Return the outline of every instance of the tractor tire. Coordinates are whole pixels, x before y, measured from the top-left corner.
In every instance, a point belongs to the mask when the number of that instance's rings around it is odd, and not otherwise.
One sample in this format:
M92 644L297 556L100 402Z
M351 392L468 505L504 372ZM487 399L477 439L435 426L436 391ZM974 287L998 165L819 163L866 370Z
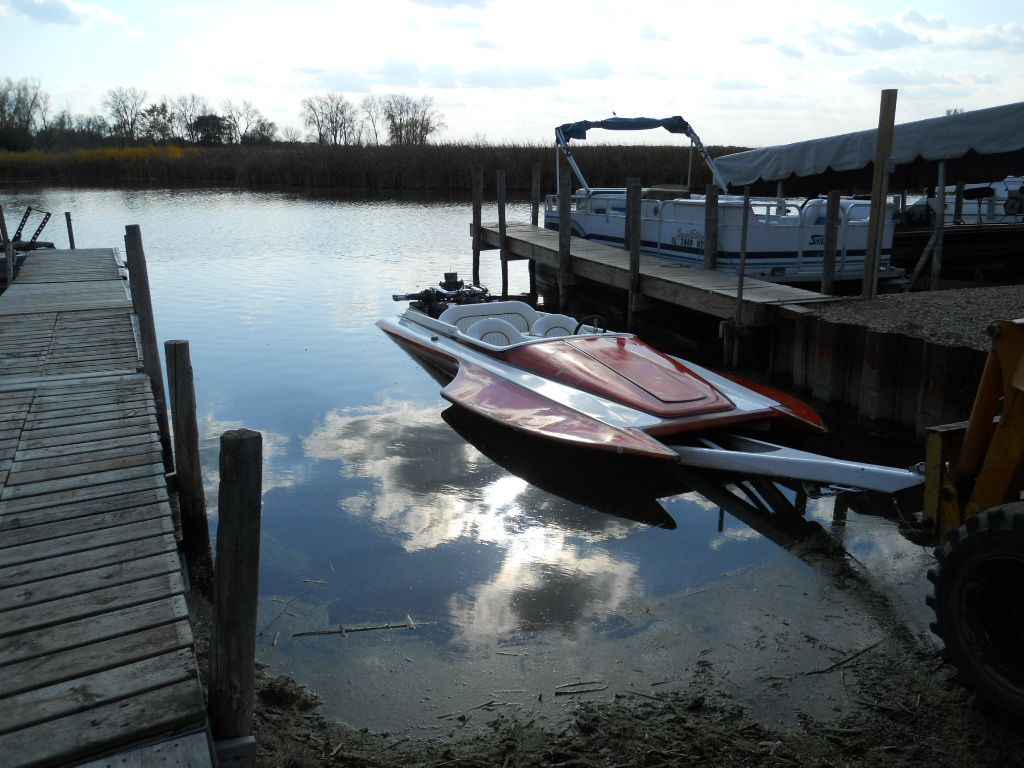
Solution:
M950 532L948 544L934 551L938 563L927 572L934 589L927 601L937 615L931 629L943 641L948 658L958 669L961 680L985 702L1015 719L1024 721L1024 503L1017 502L994 508L969 518L961 528Z

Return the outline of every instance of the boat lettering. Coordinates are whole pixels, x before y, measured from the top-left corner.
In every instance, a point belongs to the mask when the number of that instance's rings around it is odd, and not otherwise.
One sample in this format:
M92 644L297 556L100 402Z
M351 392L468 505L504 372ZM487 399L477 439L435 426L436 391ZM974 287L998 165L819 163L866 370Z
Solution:
M813 234L810 239L810 245L819 246L824 246L825 238L824 234Z
M689 248L703 249L704 245L704 241L703 232L695 228L691 229L689 232L685 232L680 228L677 232L671 239L671 244Z

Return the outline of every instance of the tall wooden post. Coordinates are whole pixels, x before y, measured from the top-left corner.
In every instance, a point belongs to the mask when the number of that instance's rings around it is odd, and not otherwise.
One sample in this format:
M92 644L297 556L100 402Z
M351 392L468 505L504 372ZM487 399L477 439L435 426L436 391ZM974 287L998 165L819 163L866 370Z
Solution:
M944 160L938 163L938 178L936 190L936 217L934 235L935 244L932 255L929 288L930 292L941 289L941 281L940 277L942 262L944 233L945 207L946 166Z
M642 212L641 179L636 177L627 178L627 197L626 238L629 245L629 284L627 300L627 331L633 332L635 324L635 309L639 302L640 282L640 255Z
M71 212L65 212L66 223L67 227L69 242L69 248L73 250L76 248L73 229L72 223Z
M882 92L876 141L868 238L861 298L869 301L876 296L881 247L884 236L886 223L885 218L889 169L888 165L892 152L897 91L893 88Z
M716 184L709 184L706 188L704 248L703 260L705 269L714 270L717 266L718 240L718 227L719 211L718 200L719 190Z
M506 198L505 194L506 180L505 170L498 170L496 179L498 214L499 248L502 288L501 293L502 299L508 299L508 257L509 259L507 236L506 209Z
M183 548L192 587L208 599L212 599L212 572L213 566L205 494L203 488L193 374L188 341L172 339L164 344L171 407L179 507L181 512Z
M150 381L155 401L156 415L164 457L165 470L169 473L173 472L173 457L168 419L167 402L161 365L145 255L139 225L127 225L125 237L126 255L134 311L138 319L145 371Z
M559 175L559 192L558 196L559 214L558 260L557 275L559 298L559 312L569 313L569 291L571 280L571 257L570 253L571 237L571 177L568 167L563 167Z
M828 195L826 207L826 224L823 257L822 279L820 293L828 295L832 295L834 291L840 210L840 202L841 194L839 190L831 190Z
M14 277L15 258L12 244L9 237L2 206L0 206L0 234L5 255L6 269L6 283L8 287L13 283Z
M213 620L209 657L209 714L214 740L225 743L236 753L245 751L248 745L254 758L253 726L259 567L262 472L262 434L248 429L225 431L220 440L220 487L218 501L217 555L214 576Z
M472 235L472 275L473 285L480 285L480 265L482 214L483 165L475 165L473 172L473 208Z
M531 206L531 222L533 226L539 226L539 212L541 195L540 194L540 187L541 167L539 163L532 164L532 183Z

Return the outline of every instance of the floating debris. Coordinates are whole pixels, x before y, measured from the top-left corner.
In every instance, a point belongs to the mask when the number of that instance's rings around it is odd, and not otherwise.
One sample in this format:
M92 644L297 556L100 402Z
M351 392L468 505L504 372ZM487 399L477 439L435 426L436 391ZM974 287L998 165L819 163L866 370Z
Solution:
M418 626L427 626L435 622L422 622L418 624L409 616L407 615L405 623L387 624L379 626L359 627L346 627L340 624L336 629L304 631L304 632L293 633L292 637L337 634L347 637L351 633L383 630L402 629L414 629Z

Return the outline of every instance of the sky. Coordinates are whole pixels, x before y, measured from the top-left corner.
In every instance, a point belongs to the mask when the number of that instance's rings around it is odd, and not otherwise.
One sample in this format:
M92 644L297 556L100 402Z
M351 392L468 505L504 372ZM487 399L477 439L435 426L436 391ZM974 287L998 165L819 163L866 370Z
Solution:
M366 95L395 93L432 98L446 125L438 140L502 143L549 143L558 124L611 117L684 117L707 145L757 147L788 143L877 127L882 90L897 89L896 123L944 115L950 109L970 110L1024 101L1024 4L1005 0L935 1L913 6L887 2L656 0L289 0L211 0L172 2L149 0L0 0L0 78L37 80L51 100L51 110L102 115L104 95L116 87L144 89L149 101L195 93L217 106L225 99L250 102L279 127L302 128L301 100L334 91L356 104ZM625 138L650 143L685 142L666 133L614 134L592 131L587 140L617 143Z

